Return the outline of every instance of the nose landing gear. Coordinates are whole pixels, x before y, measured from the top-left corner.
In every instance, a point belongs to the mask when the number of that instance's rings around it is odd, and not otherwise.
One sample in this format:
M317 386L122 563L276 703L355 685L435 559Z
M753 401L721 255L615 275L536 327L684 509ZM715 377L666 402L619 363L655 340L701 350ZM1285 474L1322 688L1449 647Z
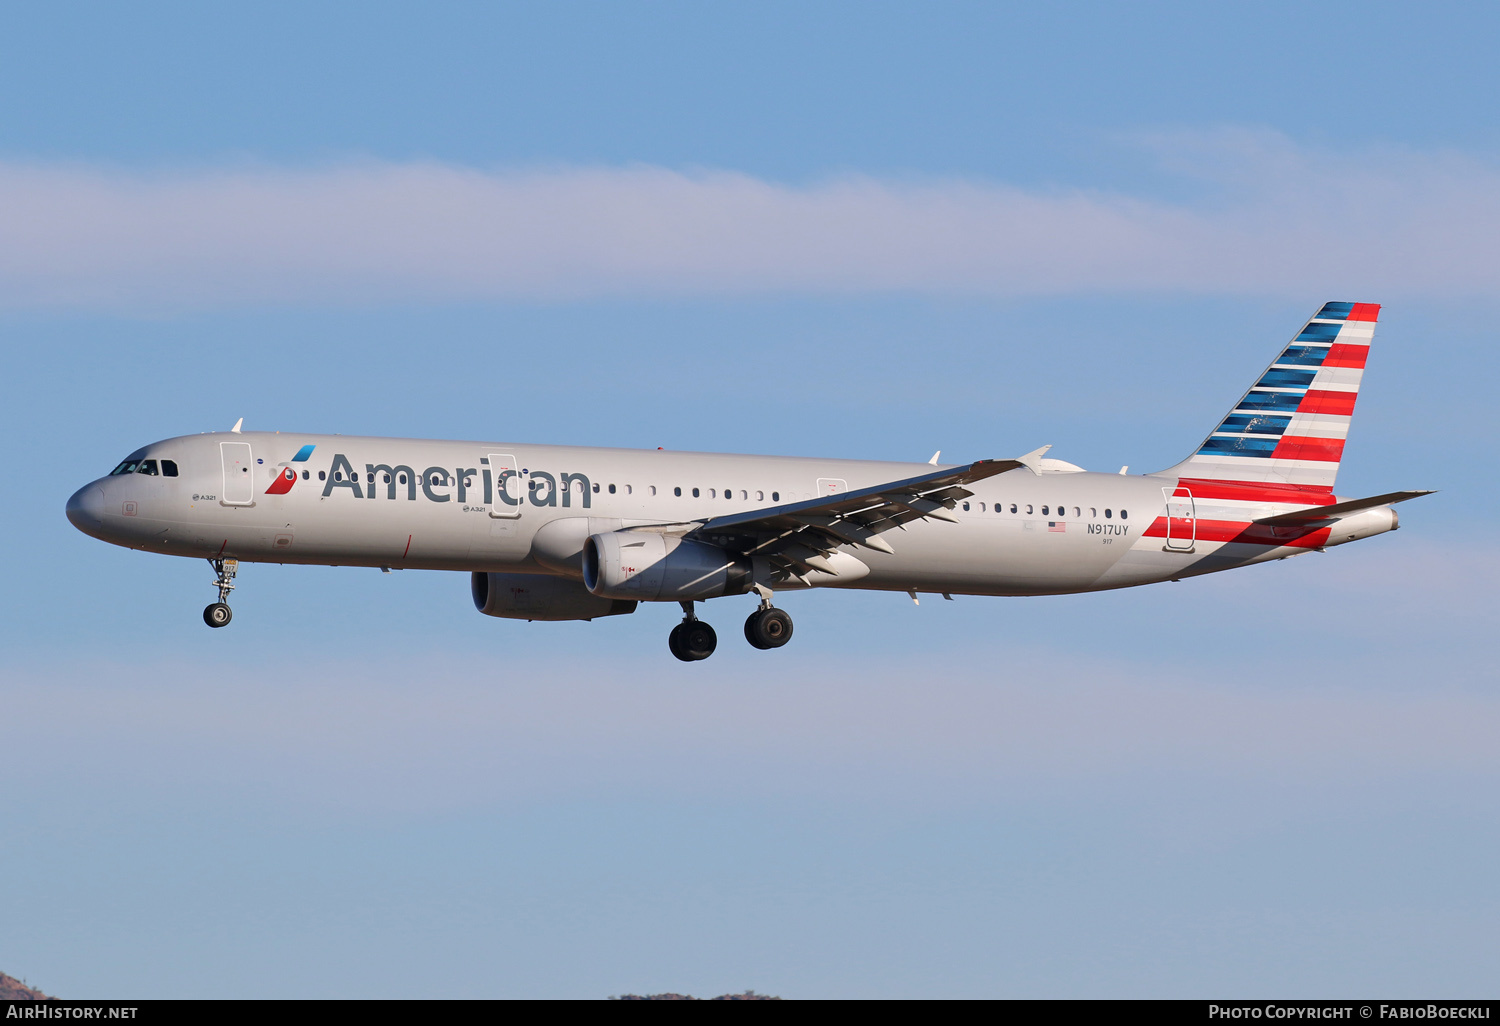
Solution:
M237 559L209 559L216 572L216 584L219 594L219 599L205 608L203 614L204 621L210 628L219 628L227 625L232 620L232 612L227 603L228 594L236 587L233 582L238 566Z
M669 635L668 644L673 655L683 661L696 661L708 658L715 651L717 642L716 633L710 625L696 618L691 600L681 603L685 615L683 621L674 628Z

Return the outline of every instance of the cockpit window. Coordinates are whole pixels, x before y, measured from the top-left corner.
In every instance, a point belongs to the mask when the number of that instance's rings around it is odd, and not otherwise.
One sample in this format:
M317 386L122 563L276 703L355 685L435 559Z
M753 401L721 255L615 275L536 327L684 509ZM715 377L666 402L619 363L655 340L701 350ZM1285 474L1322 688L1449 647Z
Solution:
M158 466L156 460L148 459L142 461L137 469L137 473L154 476L158 475Z
M132 473L136 470L140 462L139 460L127 459L114 469L109 476L115 476Z
M169 477L175 477L179 476L178 467L174 460L161 460L161 470L162 476Z

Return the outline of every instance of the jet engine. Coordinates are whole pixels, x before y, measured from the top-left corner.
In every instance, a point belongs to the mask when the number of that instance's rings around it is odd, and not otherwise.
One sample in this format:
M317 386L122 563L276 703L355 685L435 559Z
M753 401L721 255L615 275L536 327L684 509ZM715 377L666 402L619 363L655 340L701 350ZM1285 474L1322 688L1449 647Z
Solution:
M749 591L752 581L750 563L717 547L647 530L626 530L591 535L584 544L582 565L585 588L599 598L677 601L699 600Z
M588 592L576 579L539 575L473 572L471 576L471 590L475 607L486 615L516 619L549 621L589 620L599 617L633 613L638 603L634 601L599 597Z

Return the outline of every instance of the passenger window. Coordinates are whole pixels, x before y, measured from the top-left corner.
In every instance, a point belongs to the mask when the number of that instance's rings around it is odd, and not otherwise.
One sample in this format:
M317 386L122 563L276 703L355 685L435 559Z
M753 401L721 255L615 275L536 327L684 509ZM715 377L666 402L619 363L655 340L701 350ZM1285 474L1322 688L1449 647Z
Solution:
M385 473L382 475L383 479L383 483L388 484L391 482L391 477L389 473Z
M310 480L310 472L304 469L301 474L303 480ZM164 472L166 469L166 465L171 461L164 461ZM174 468L172 473L167 476L176 476Z
M1041 508L1041 515L1049 515L1049 506L1043 505Z
M1081 518L1081 508L1074 506L1074 518Z
M979 512L986 512L986 504L983 502L979 502Z
M692 489L692 496L696 498L700 496L700 490L696 487Z
M148 459L141 462L137 470L137 473L153 476L157 476L158 472L157 461Z
M1098 514L1097 512L1097 508L1091 506L1090 510L1090 514L1091 518L1097 518Z
M375 480L375 476L373 472L367 472L367 483L373 484Z
M970 503L966 501L962 505L963 510L966 512L970 511Z
M764 494L763 490L757 490L755 494L756 494L756 501L764 501Z
M733 499L733 489L725 489L725 499Z
M674 495L681 498L682 492L681 487L674 487Z
M710 488L708 497L713 498L717 498L717 493L716 489Z
M1033 506L1030 504L1026 504L1026 513L1029 515L1033 513Z
M1123 520L1128 518L1128 511L1122 509L1120 512L1120 518Z
M633 490L631 485L627 484L625 487L625 493L628 495L633 494Z
M779 492L772 491L772 502L779 502Z
M608 494L616 494L616 485L612 483L608 487ZM597 491L597 484L594 489Z
M1018 512L1018 508L1017 504L1013 503L1010 506L1010 513L1015 514Z
M320 470L318 474L318 479L323 482L326 478L326 472Z
M1104 515L1106 519L1112 518L1112 511L1109 507L1104 510Z
M342 472L334 472L334 481L337 482L342 481Z

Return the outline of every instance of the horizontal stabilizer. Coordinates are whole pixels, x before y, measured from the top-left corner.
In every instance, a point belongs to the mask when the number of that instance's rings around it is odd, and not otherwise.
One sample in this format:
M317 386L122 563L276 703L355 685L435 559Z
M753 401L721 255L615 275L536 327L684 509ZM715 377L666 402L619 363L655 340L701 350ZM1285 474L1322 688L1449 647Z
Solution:
M1267 525L1281 525L1333 519L1430 494L1436 490L1410 490L1388 493L1371 497L1344 501L1329 505L1310 507L1259 519L1255 523Z

